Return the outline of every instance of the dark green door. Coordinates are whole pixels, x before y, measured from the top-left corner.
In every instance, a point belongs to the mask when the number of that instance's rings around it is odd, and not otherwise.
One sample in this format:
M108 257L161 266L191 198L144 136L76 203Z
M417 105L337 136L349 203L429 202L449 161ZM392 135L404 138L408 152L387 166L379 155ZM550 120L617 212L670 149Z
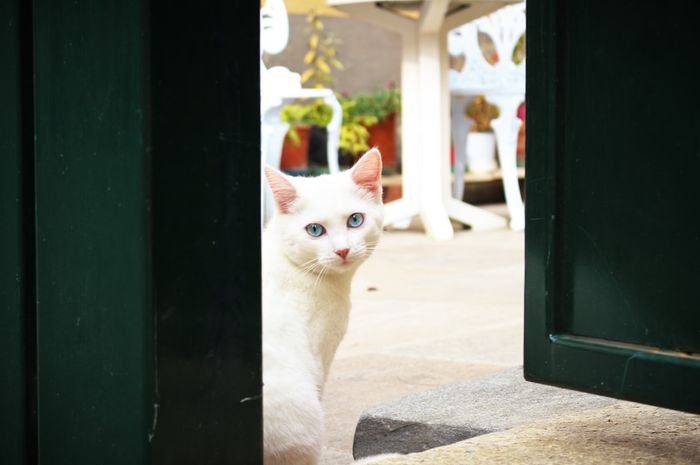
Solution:
M192 4L156 0L36 1L10 0L0 3L0 37L0 337L0 462L4 465L37 464L256 464L261 462L260 291L258 3L217 1Z
M32 286L25 284L28 276L33 276L33 240L32 235L33 227L25 228L26 224L32 225L31 205L27 205L25 193L33 191L33 179L23 176L25 169L24 147L32 141L22 130L23 124L32 114L31 108L23 108L22 101L32 92L22 82L22 37L25 33L21 26L22 13L19 2L0 2L0 35L0 99L2 106L0 112L0 366L0 428L3 432L0 436L0 462L15 465L25 463L32 438L24 433L35 428L26 422L34 416L25 414L31 404L31 393L25 393L25 387L33 372L31 350L25 350L27 338L25 328L32 327L33 316L25 313L26 304L34 300Z
M536 0L528 1L528 102L525 374L528 379L668 407L700 413L700 205L700 87L695 60L697 45L697 10L688 2L657 3L644 1Z

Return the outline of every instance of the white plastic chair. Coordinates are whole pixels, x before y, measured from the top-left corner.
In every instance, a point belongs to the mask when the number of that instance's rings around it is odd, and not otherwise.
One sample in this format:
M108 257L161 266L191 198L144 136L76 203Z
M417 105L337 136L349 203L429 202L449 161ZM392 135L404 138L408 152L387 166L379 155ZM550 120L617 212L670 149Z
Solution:
M454 56L464 55L467 61L461 71L450 70L448 79L451 98L451 126L455 152L453 197L461 199L463 194L463 178L466 162L466 138L473 121L464 115L464 108L475 96L482 95L500 108L500 117L490 122L495 134L506 201L511 219L510 227L515 230L524 230L524 208L518 182L516 153L518 133L522 122L517 116L518 106L525 100L525 59L519 65L512 61L513 50L519 39L525 32L525 2L505 7L489 15L458 27L448 32L448 52ZM484 57L478 42L479 31L488 34L492 39L499 57L499 61L492 66Z
M287 11L283 0L268 0L260 12L260 77L261 99L261 162L279 168L284 139L290 125L280 120L280 111L283 106L302 98L321 98L333 109L332 119L327 127L327 159L330 172L334 173L339 171L338 156L340 129L342 122L342 107L331 89L302 89L300 75L280 66L266 68L262 58L263 53L277 54L284 50L288 42L289 28ZM274 203L266 183L263 181L263 202L264 219L269 218L274 208Z

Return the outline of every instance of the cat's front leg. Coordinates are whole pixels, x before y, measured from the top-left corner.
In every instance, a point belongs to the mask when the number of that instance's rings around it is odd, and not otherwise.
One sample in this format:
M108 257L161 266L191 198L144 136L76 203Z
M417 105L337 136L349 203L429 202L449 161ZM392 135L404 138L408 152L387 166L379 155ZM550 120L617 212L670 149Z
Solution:
M266 381L263 391L264 465L317 465L322 447L324 424L323 412L316 387L309 383L288 383L282 382Z

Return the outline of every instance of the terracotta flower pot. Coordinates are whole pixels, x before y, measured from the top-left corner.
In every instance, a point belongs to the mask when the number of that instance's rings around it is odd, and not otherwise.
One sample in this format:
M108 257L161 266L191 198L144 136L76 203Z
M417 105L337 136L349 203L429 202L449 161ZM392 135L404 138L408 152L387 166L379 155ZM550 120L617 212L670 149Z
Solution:
M309 127L297 127L296 130L301 141L296 145L287 135L285 138L281 157L280 168L285 171L304 171L308 169L308 153L311 128Z
M371 147L378 147L382 156L383 167L392 170L397 169L396 146L396 113L391 113L382 121L372 126L368 127L369 134L368 145Z

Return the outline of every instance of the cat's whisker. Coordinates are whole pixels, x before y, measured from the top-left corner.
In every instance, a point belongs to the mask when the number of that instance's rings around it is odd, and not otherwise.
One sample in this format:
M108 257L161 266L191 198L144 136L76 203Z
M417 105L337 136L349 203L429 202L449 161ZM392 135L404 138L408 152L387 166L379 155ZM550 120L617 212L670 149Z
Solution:
M318 260L319 259L315 258L311 260L310 260L299 266L299 268L305 269L306 268L312 267L318 264Z
M376 242L370 243L366 243L361 245L357 247L358 252L366 256L368 256L376 250L378 246L378 241Z
M305 272L313 268L318 264L313 261L312 262L305 265L299 267L300 270Z
M319 276L317 283L317 285L322 282L329 269L330 268L324 267L323 267Z
M315 258L315 259L309 261L312 262L300 269L304 274L318 275L319 272L324 266L319 260Z
M324 266L321 266L321 270L318 274L314 282L312 289L315 289L322 281L329 268Z
M299 265L300 268L303 268L311 264L311 265L316 263L318 260L318 258L314 257Z
M317 263L313 265L313 266L306 270L304 272L311 275L318 275L324 267L320 264Z
M363 245L362 247L358 247L358 251L372 253L370 252L374 252L377 249L378 245Z
M313 267L305 270L300 270L305 274L312 275L316 274L317 268L316 266Z
M319 283L323 281L327 274L330 269L327 265L333 264L333 257L318 257L308 261L312 263L310 263L303 268L302 267L302 271L308 274L316 275L311 286L312 290L313 290L317 287Z
M333 257L315 257L310 260L307 261L305 266L303 265L301 266L306 268L313 267L322 266L331 262L327 259Z

